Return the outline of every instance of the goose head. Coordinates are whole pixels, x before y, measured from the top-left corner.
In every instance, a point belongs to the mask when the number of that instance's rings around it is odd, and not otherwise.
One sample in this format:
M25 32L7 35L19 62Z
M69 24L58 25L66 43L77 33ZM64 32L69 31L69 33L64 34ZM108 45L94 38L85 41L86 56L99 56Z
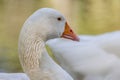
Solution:
M40 37L45 41L48 41L46 40L58 37L61 37L69 39L76 41L79 41L79 38L77 36L69 26L64 16L59 12L53 9L49 8L43 8L37 11L27 19L24 25L26 27L22 27L25 28L22 30L26 30L23 32L25 32L24 34L25 36L25 33L29 33L29 35L33 35L34 34Z

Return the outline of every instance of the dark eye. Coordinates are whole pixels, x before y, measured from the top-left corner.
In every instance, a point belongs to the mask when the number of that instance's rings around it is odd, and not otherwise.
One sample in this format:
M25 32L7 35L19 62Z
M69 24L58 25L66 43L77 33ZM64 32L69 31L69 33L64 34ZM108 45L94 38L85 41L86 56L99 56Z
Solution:
M62 20L61 17L58 17L57 20L60 21Z

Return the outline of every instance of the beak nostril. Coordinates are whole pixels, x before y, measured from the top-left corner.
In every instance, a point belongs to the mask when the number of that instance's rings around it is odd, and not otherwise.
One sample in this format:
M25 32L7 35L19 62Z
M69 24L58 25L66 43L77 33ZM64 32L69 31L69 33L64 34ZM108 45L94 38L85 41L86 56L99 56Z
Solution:
M79 38L78 37L74 32L69 26L67 23L68 22L66 22L64 31L61 37L69 39L76 41L79 41Z
M73 32L70 28L70 32L73 33Z

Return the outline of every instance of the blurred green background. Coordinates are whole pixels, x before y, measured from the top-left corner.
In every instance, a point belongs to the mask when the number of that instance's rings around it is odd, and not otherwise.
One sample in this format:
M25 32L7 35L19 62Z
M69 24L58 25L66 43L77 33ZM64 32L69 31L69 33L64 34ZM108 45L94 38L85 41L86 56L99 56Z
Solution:
M21 72L22 70L19 62L18 55L17 47L19 34L21 28L25 20L36 10L43 7L49 7L57 9L59 11L65 15L68 21L68 22L75 31L79 34L99 34L101 33L114 31L120 29L120 0L0 0L0 72Z

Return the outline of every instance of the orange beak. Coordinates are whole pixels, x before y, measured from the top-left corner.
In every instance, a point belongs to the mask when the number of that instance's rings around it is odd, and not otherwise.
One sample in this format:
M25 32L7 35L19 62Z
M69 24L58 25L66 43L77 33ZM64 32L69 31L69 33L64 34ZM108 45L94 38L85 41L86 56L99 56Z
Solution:
M78 37L69 26L66 21L65 28L65 29L61 37L69 39L76 41L79 41L79 38Z

